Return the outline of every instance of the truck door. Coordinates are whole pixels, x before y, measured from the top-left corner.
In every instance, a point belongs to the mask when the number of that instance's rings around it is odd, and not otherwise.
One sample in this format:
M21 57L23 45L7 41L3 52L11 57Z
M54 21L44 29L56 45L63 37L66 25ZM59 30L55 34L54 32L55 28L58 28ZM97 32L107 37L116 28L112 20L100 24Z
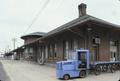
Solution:
M81 65L80 63L79 68L86 68L87 66L86 67L87 63L86 56L86 52L78 52L78 60L81 61Z

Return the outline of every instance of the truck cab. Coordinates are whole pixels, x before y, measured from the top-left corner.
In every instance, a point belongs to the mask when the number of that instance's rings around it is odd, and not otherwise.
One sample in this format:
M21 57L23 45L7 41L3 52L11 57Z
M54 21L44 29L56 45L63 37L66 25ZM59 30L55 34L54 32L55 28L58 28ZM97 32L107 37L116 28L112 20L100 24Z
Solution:
M77 50L69 52L69 56L67 57L70 58L65 61L60 61L56 63L56 74L57 78L62 78L66 80L70 78L77 77L79 77L84 78L86 75L90 67L88 66L90 66L89 57L89 50Z

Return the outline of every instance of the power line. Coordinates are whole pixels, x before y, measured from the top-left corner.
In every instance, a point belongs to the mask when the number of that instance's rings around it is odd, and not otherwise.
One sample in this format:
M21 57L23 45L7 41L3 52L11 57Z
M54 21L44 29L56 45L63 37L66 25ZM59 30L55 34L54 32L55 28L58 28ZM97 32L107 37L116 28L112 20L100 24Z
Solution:
M60 8L63 3L64 0L61 0L57 6L55 10L55 11L59 8Z
M51 0L47 0L43 6L36 15L33 19L31 23L25 31L24 34L30 29L39 16L47 6L50 1Z

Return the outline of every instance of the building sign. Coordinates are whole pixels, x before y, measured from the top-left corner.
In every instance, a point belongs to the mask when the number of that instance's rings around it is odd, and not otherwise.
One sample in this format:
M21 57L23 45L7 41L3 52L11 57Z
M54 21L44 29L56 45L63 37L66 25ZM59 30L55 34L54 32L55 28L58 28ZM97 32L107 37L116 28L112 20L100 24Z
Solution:
M100 38L96 37L94 37L93 40L93 44L100 44L101 42Z
M100 44L100 38L95 38L95 42L96 44Z

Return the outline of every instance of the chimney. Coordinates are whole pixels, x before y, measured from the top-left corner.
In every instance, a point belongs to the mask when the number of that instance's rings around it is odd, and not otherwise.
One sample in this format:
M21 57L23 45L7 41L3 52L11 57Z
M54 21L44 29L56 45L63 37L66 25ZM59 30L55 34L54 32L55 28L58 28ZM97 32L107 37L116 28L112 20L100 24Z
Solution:
M83 3L82 3L78 6L79 12L79 17L86 15L86 11L87 5Z

